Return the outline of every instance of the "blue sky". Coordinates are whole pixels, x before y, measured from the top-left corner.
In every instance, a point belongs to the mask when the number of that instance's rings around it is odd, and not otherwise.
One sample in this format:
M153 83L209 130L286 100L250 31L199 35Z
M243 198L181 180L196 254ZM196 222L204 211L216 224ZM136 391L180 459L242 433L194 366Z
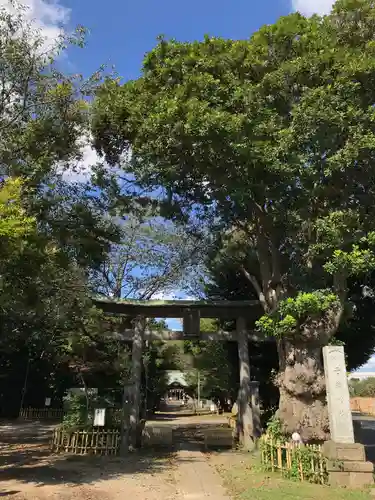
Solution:
M97 0L62 0L66 6L71 8L70 21L71 26L79 23L89 28L91 32L88 41L88 47L83 51L76 51L70 55L70 60L85 73L94 71L99 64L104 63L114 64L119 74L126 79L136 78L139 74L144 54L154 47L156 37L160 34L186 41L201 39L206 34L231 38L247 38L263 24L275 22L280 15L285 15L292 11L290 0L264 0L259 2L248 0L191 0L187 2L168 0L154 1L156 0L109 0L105 2Z
M76 50L70 55L69 59L73 66L85 74L95 71L100 64L114 64L119 74L126 79L136 78L139 74L144 54L154 47L156 37L160 34L186 41L202 39L205 34L238 39L247 38L262 25L275 22L279 16L288 14L297 8L308 15L314 10L320 13L327 12L332 4L331 0L264 0L260 1L244 0L191 0L187 2L168 0L106 0L61 0L61 4L69 10L69 27L81 24L90 29L87 48L83 51Z

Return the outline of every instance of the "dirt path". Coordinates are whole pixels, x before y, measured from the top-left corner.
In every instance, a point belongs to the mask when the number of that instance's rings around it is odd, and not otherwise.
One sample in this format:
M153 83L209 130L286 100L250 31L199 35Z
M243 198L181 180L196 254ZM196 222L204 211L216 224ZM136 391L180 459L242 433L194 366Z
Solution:
M175 474L177 493L176 500L209 500L230 500L222 484L222 480L218 473L210 464L206 456L199 451L195 450L182 449L178 453L177 458L178 462L178 466L175 470Z
M206 456L199 451L183 449L163 454L135 453L126 458L94 457L83 457L59 455L50 455L48 447L48 440L52 427L33 423L0 425L0 497L16 500L49 500L53 499L70 500L161 500L230 500L221 484L221 480L214 468L210 466Z

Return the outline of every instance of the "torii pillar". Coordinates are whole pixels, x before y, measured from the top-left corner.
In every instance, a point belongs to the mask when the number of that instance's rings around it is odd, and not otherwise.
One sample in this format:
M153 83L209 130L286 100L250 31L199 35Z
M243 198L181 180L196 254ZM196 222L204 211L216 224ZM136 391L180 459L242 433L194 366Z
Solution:
M238 396L237 432L240 445L247 451L252 451L255 446L253 419L252 410L250 404L251 393L250 376L250 366L248 350L248 335L245 318L241 317L237 319L237 336L240 371L240 386Z
M131 371L132 389L133 395L131 405L129 422L130 430L130 446L136 449L138 442L138 434L140 431L140 417L141 395L142 371L142 359L144 339L144 335L146 324L146 317L140 316L134 320L134 332L132 348L132 361L131 359L132 367Z

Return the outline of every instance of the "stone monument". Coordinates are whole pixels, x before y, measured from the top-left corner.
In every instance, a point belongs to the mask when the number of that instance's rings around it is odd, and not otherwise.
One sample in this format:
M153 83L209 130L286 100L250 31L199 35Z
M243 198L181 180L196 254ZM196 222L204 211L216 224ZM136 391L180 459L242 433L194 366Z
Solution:
M327 459L327 471L329 475L329 481L331 485L354 487L361 487L365 485L373 484L373 466L372 462L366 462L364 445L354 442L353 422L352 417L346 371L344 350L343 346L332 346L323 347L324 368L325 374L331 440L323 444L323 452Z

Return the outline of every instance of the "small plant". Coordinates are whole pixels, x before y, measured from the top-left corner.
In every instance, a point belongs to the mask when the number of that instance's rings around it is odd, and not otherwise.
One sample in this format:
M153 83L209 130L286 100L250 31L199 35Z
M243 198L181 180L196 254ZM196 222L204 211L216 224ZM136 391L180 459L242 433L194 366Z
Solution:
M123 416L122 409L115 406L114 401L107 397L99 396L95 394L73 394L69 393L64 399L64 403L65 415L61 427L67 430L87 429L94 426L94 421L95 409L103 408L106 409L105 422L105 427L111 429L120 429Z
M263 436L260 441L261 461L263 469L267 471L273 471L277 470L281 472L283 476L289 479L303 481L320 484L326 484L327 480L326 464L320 447L312 445L303 446L275 439L281 433L276 421L270 425L270 433Z
M278 442L285 441L287 437L283 434L281 421L280 420L275 413L269 420L266 426L266 435L271 438L274 442Z
M321 451L317 448L313 446L299 446L294 448L291 457L291 463L290 468L283 471L284 477L295 480L302 480L317 484L326 482L327 476L325 465L325 462L322 458Z
M61 426L65 429L76 429L83 428L89 425L89 410L87 407L87 400L84 394L68 394L64 399L64 403L65 415L62 422Z

